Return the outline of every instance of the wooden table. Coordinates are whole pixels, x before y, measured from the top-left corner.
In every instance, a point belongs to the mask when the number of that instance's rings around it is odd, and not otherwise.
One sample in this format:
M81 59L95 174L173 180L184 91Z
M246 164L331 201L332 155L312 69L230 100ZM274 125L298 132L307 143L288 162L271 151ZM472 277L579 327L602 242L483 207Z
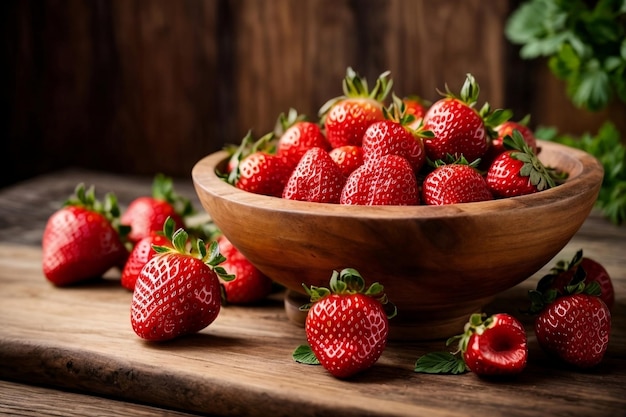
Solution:
M568 258L581 247L587 255L603 263L613 278L617 295L609 348L603 362L593 370L582 372L565 368L550 361L539 348L527 320L530 352L528 368L517 378L506 381L486 381L470 373L458 376L425 375L412 372L415 359L426 352L446 349L443 341L407 343L392 342L374 368L350 381L336 380L321 368L296 364L290 359L293 348L305 342L304 330L287 319L279 292L260 305L248 307L227 306L213 324L196 335L161 344L144 343L133 333L128 319L131 294L119 285L119 272L112 271L99 283L61 289L50 286L41 273L41 234L47 218L73 190L78 181L95 185L98 196L113 190L123 206L134 197L150 193L151 178L131 178L88 171L68 170L37 178L0 191L0 414L45 415L186 415L190 414L300 416L326 415L435 416L525 416L548 415L589 416L624 416L626 411L626 228L613 226L594 212L557 259ZM498 297L489 309L514 313L526 305L526 292L548 268ZM176 181L175 189L197 203L190 178Z

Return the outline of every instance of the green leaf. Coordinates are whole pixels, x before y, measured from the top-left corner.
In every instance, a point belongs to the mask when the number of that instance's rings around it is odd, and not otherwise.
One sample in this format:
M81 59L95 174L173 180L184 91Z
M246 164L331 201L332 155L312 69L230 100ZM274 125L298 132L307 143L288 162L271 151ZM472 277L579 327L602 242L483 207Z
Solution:
M428 353L418 358L415 364L414 371L418 373L441 374L461 374L467 372L468 369L465 363L460 357L449 352L431 352L433 353Z
M320 365L319 361L311 349L309 345L300 345L292 352L292 357L295 362L304 364L309 365Z

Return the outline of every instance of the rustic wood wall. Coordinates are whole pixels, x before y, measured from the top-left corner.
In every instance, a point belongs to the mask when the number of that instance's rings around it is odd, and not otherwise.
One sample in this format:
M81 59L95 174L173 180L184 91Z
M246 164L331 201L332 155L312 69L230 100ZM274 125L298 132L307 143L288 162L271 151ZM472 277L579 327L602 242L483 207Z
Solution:
M397 95L415 93L431 100L438 98L435 88L443 89L445 82L457 91L468 71L474 74L481 85L481 98L497 106L512 107L519 118L537 108L539 91L528 86L541 86L535 64L520 62L515 49L503 37L504 22L517 1L448 0L444 1L410 0L92 0L5 0L1 6L6 40L3 53L7 63L3 79L9 111L0 129L9 157L0 186L47 171L70 165L149 176L159 171L174 176L188 176L194 163L206 154L221 148L227 142L238 142L249 128L260 135L272 129L278 115L292 107L314 118L318 109L329 98L341 94L341 81L349 65L372 82L382 71L391 70ZM536 123L548 118L532 114Z

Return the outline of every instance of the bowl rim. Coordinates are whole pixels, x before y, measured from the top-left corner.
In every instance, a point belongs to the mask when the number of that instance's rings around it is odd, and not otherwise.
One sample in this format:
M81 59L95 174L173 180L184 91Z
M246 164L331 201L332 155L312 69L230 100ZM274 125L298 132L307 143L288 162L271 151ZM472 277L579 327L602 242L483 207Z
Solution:
M474 216L514 209L531 209L556 204L560 205L580 199L581 194L595 193L594 202L599 191L604 173L603 167L595 157L584 151L554 142L536 140L542 151L541 155L545 155L546 151L570 154L574 165L568 172L568 180L556 187L531 194L485 201L436 206L422 204L407 206L360 206L290 200L247 192L227 183L217 175L216 168L225 165L228 155L223 149L201 158L192 168L192 178L194 186L213 196L239 205L285 213L337 217L358 217L383 219L406 218L438 218L454 216Z

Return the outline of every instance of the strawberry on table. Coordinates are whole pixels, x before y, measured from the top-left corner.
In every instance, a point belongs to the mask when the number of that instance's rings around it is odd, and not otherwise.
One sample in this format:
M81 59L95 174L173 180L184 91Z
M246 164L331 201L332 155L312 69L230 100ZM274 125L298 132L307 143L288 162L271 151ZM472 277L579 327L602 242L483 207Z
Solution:
M489 140L489 126L501 123L510 117L510 111L497 110L493 112L486 103L479 113L475 108L479 93L479 87L471 73L467 75L458 97L446 87L446 93L442 94L444 97L433 103L424 116L423 121L424 129L434 132L434 137L423 139L427 155L430 160L444 160L449 154L458 159L462 154L468 161L472 162L476 159L481 157L487 152Z
M450 164L446 164L441 161L435 162L435 169L428 174L425 178L422 185L422 200L425 204L432 205L441 205L492 200L493 197L484 178L471 163L470 165L463 157L461 159Z
M394 96L394 101L388 108L382 109L386 120L376 121L369 125L362 138L362 146L364 163L369 163L389 154L403 156L412 166L415 173L419 172L426 160L426 155L422 137L432 137L432 132L424 131L421 127L415 130L407 126L414 121L414 116L407 113L405 105L398 97Z
M526 367L528 356L527 336L524 328L520 321L507 313L497 313L486 318L480 314L473 314L466 325L464 333L447 340L447 346L458 341L458 349L454 352L437 352L424 355L416 361L415 372L457 374L471 371L480 376L501 376L514 375L523 371Z
M319 113L323 123L327 140L333 148L348 145L361 145L364 132L372 122L384 119L383 112L383 102L391 90L393 82L388 79L389 71L382 73L377 80L374 87L370 92L366 80L360 77L352 68L348 67L347 72L342 84L344 95L330 100L320 108Z
M170 240L165 236L171 236L175 226L175 221L169 216L163 226L163 231L159 232L153 231L147 236L139 240L133 247L121 273L121 286L129 290L134 291L135 285L138 277L145 264L157 254L152 246L167 246L171 244Z
M611 311L615 301L615 293L612 281L606 269L598 262L583 255L583 250L581 249L575 253L571 260L559 260L546 276L542 277L537 286L537 290L542 293L553 290L562 295L568 293L568 286L570 291L582 283L588 287L594 281L600 286L600 297Z
M131 305L130 316L132 328L140 338L151 341L160 341L169 340L187 334L198 332L212 323L217 317L221 309L222 293L220 278L226 280L234 279L220 265L225 259L220 253L218 244L215 240L207 246L202 239L196 240L196 250L188 249L188 233L181 228L166 238L172 243L167 246L153 246L157 254L148 261L142 269L137 279Z
M328 151L330 146L319 125L319 124L306 120L305 115L299 115L295 109L290 109L287 115L281 114L277 121L274 133L278 139L276 146L276 154L284 159L289 166L295 167L301 158L307 150L314 147L318 147Z
M315 357L326 370L337 378L348 378L373 366L378 360L386 347L389 330L388 320L396 315L395 306L388 302L382 285L375 283L366 289L364 280L357 270L347 268L339 272L333 271L330 281L330 288L317 287L305 288L312 303L302 308L308 311L305 323L305 330L308 344ZM386 304L390 313L386 313Z
M174 189L172 178L166 176L158 173L153 180L151 195L138 197L131 202L121 216L121 223L130 226L130 231L128 237L131 242L136 243L141 239L149 235L154 231L160 231L166 219L170 216L175 222L176 227L185 227L185 217L193 214L194 210L189 199L183 197L177 194Z
M411 164L403 157L396 155L386 155L369 164L364 164L353 172L348 178L341 193L340 204L355 205L419 205L419 198L418 183Z
M273 284L271 279L265 275L248 260L224 235L220 235L217 239L220 251L226 259L221 265L228 274L237 277L233 280L222 280L222 284L225 292L226 302L230 304L247 304L256 302L265 298L271 293Z
M495 198L502 198L530 194L554 187L560 179L559 175L544 165L526 143L518 130L514 130L512 136L507 136L503 141L508 150L496 157L488 170L486 180L490 190Z
M580 368L589 368L601 362L608 346L611 324L610 308L603 300L614 301L614 294L611 281L605 269L598 263L591 260L584 262L583 251L579 250L570 262L560 260L551 271L539 281L535 290L528 291L531 303L528 313L535 315L535 333L539 344L544 351L560 360ZM590 272L584 269L586 264ZM607 290L603 295L602 290Z
M129 255L124 243L127 228L119 225L119 209L115 195L111 193L106 194L104 203L96 200L94 186L86 190L83 184L78 184L75 190L75 195L66 201L64 207L52 214L46 224L42 239L42 266L45 277L52 283L58 286L63 286L99 277L113 267L121 267Z
M601 362L608 347L611 324L611 315L609 309L599 296L600 290L598 282L592 282L588 287L584 283L566 288L569 292L563 296L553 289L542 293L539 289L530 291L531 305L530 313L537 313L534 326L538 343L545 352L561 361L579 368L590 368Z
M315 147L310 149L304 154L288 180L283 192L282 197L286 199L304 201L323 203L338 203L346 179L339 167L330 156L327 151L322 148Z

